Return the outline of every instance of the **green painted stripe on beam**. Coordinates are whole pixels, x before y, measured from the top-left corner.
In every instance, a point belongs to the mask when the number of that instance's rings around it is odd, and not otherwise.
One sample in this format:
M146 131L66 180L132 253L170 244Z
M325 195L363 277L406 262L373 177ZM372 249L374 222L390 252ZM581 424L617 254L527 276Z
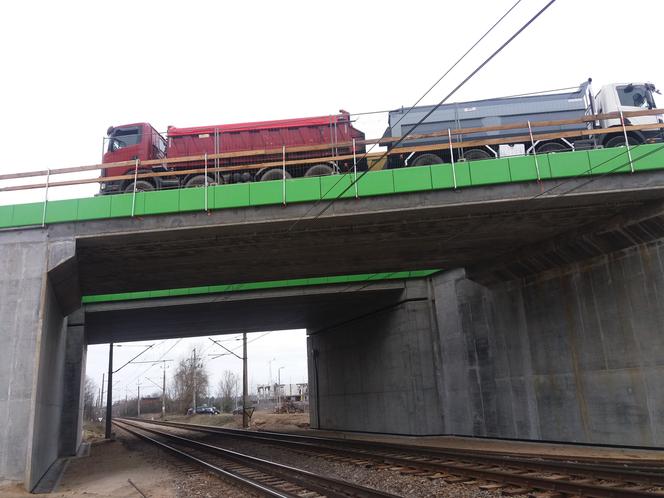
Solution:
M192 295L211 294L257 290L273 289L303 286L314 286L330 284L351 283L359 283L427 277L441 270L419 270L413 271L388 272L369 274L362 274L343 276L321 277L248 283L229 284L162 290L84 296L81 301L85 304L94 303L147 299Z
M475 187L538 180L537 167L541 179L559 179L580 176L626 173L630 170L625 147L546 154L537 156L537 165L533 156L526 156L455 163L457 188ZM451 163L436 165L367 172L357 183L358 196L365 197L454 188ZM126 217L131 215L132 193L80 199L49 201L46 210L46 223L56 223ZM283 204L282 182L274 181L213 186L208 188L208 208L220 209ZM205 210L205 197L203 188L191 188L137 193L135 201L135 215L142 216ZM334 199L338 197L351 198L355 196L355 187L351 186L352 175L290 179L286 181L286 203L311 202ZM42 224L43 202L0 207L0 229ZM664 170L664 147L660 144L646 144L631 148L635 171Z

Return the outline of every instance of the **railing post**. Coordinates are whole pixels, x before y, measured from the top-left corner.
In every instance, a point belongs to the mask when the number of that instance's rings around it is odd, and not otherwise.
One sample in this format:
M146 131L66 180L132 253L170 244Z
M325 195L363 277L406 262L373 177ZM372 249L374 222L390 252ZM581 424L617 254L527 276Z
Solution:
M208 157L207 152L205 152L204 157L204 168L205 180L204 187L205 185L204 192L204 209L207 213L208 209Z
M359 197L357 181L357 169L356 148L356 142L355 138L352 139L353 159L354 183L355 197L355 199Z
M455 167L454 154L452 144L451 130L448 127L448 136L450 153L452 170L453 180L453 187L456 191L457 187L457 180L456 176Z
M284 144L282 147L282 200L284 207L286 204L286 165L286 148Z
M536 169L537 175L537 180L540 181L541 179L539 164L537 154L535 149L535 145L530 120L528 120L528 126L531 142Z
M625 122L623 114L623 112L621 109L620 114L620 119L625 140L625 144L627 148L628 159L629 159L631 173L634 173L634 167L631 153L631 149L629 143L628 136L626 131Z
M132 205L131 213L131 217L134 217L135 213L135 206L136 192L137 174L139 162L139 159L136 159L135 162L134 180L133 184Z
M42 222L41 226L44 227L45 225L47 207L48 199L48 194L50 178L50 169L51 168L47 169L47 175L45 185L45 192L42 217Z

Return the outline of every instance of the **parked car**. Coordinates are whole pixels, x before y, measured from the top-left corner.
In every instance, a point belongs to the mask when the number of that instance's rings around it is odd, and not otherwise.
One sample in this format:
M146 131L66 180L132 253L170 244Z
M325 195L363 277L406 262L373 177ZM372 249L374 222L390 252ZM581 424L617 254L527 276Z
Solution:
M196 414L208 414L212 415L219 414L220 412L216 407L212 406L203 405L201 406L196 407ZM191 408L190 407L187 413L189 415L193 414L193 409Z

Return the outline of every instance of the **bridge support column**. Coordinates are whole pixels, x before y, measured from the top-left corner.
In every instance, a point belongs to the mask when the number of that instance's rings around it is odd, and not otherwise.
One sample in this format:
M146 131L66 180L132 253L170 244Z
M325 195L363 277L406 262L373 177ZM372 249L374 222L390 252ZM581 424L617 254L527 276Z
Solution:
M394 305L345 323L319 331L309 331L308 346L312 428L412 434L442 433L443 427L436 380L436 354L431 344L435 342L427 292L428 284L424 281L409 282L401 300Z
M0 378L7 380L6 384L0 387L0 480L23 482L28 490L32 489L58 456L63 399L66 341L66 320L61 301L55 290L64 280L50 281L49 268L57 269L64 260L62 251L52 252L45 230L36 229L17 232L0 232L0 344Z
M64 368L64 393L60 427L59 456L71 456L76 454L82 440L83 411L84 405L85 366L87 351L84 326L84 313L80 310L69 316L67 320L65 361Z
M440 333L444 388L441 392L445 433L466 435L607 444L657 446L664 445L664 388L661 381L664 376L664 298L664 242L639 246L519 280L485 287L467 279L462 271L434 276L437 315Z
M664 446L664 280L664 240L561 267L523 279L485 286L468 279L463 269L440 273L426 281L410 282L402 300L391 307L311 335L308 340L311 415L313 428L409 434L444 434L621 445Z

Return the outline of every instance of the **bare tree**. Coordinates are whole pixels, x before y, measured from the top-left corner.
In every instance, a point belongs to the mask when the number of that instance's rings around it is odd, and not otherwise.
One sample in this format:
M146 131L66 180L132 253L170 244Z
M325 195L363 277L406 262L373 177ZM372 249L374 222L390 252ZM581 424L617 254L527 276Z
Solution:
M201 402L207 395L209 383L208 375L199 358L194 362L193 350L191 356L180 359L175 371L173 378L172 392L174 409L178 412L185 414L189 407L193 407L194 383L196 386L196 391L197 405L203 404Z
M239 377L236 373L229 370L225 370L219 383L218 388L218 397L221 398L221 411L228 413L232 411L234 403L234 398L237 396Z
M84 385L83 400L84 416L84 420L93 420L95 416L95 399L97 395L97 387L95 383L90 376L86 376Z

